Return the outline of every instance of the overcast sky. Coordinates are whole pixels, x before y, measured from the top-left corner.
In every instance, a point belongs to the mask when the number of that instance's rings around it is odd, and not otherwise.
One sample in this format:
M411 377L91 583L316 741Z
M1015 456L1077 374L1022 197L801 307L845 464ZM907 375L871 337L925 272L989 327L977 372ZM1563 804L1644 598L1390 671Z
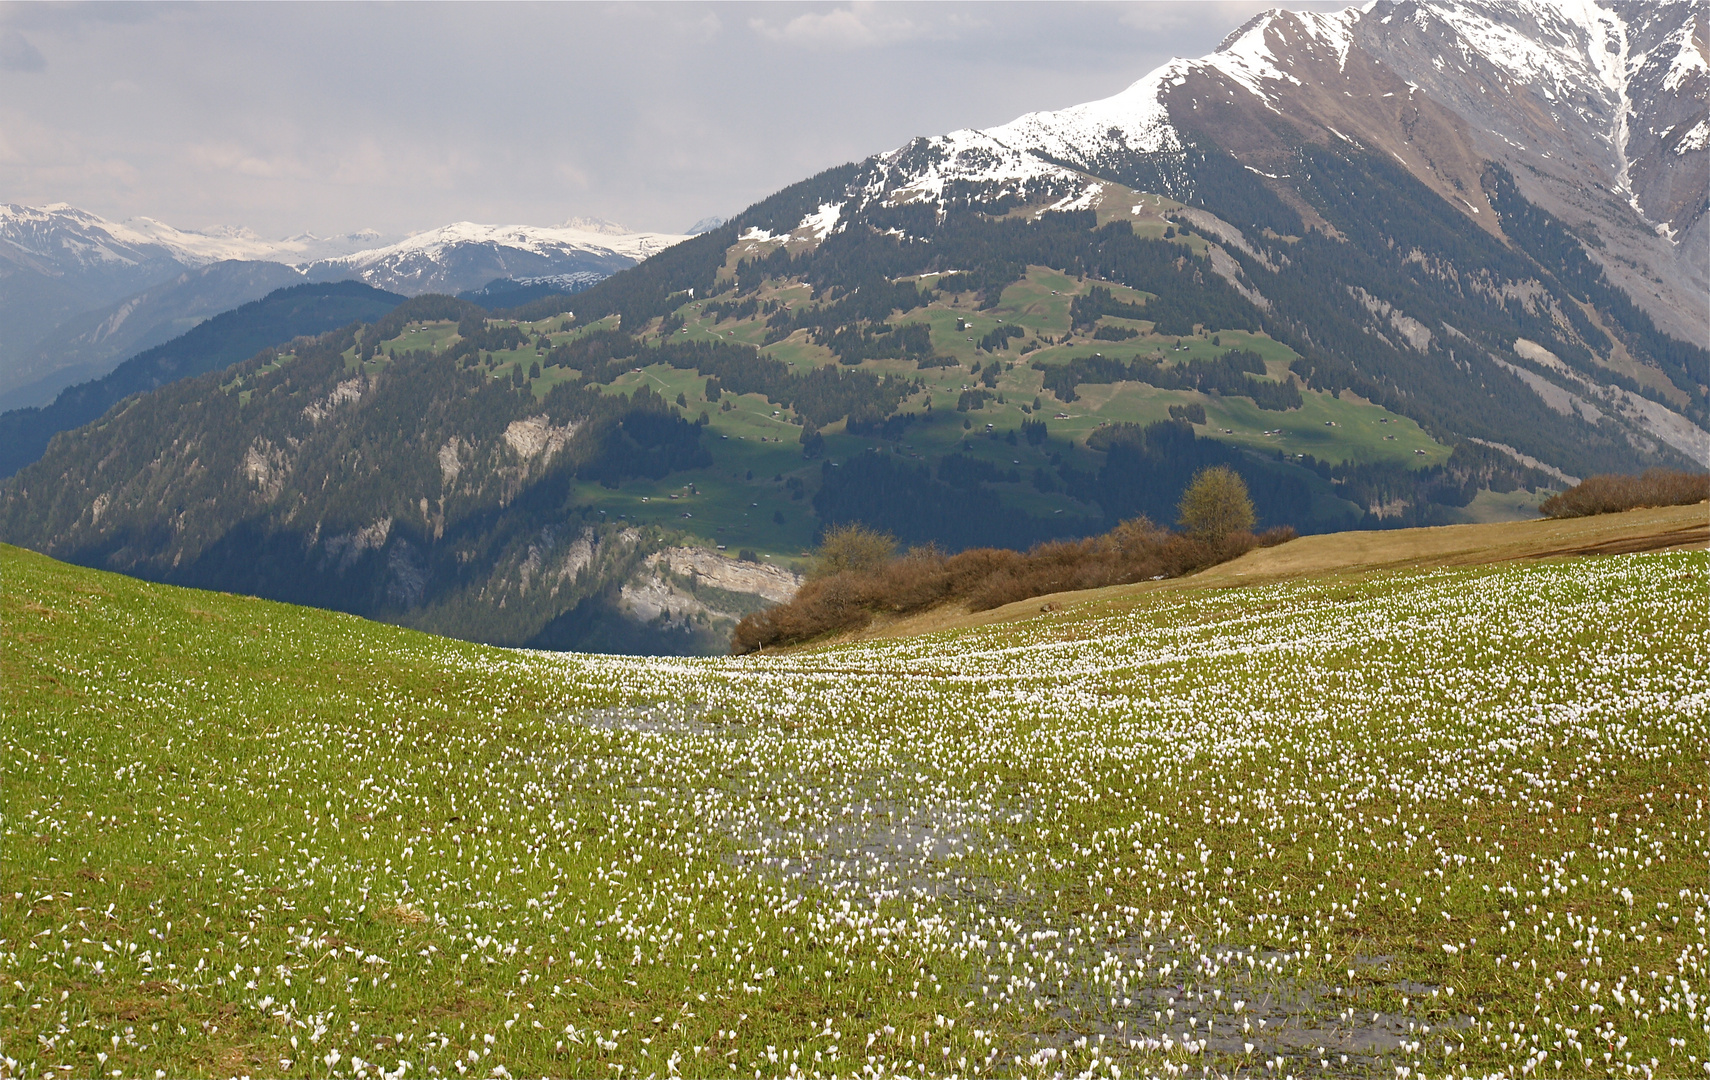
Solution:
M552 224L573 216L603 217L640 229L679 232L704 215L729 216L790 182L924 135L1001 123L1027 111L1058 108L1115 93L1173 55L1201 56L1247 19L1274 2L1103 4L621 4L277 4L0 6L0 202L67 202L116 220L143 214L185 228L238 224L275 237L306 231L327 235L367 227L398 235L457 221Z

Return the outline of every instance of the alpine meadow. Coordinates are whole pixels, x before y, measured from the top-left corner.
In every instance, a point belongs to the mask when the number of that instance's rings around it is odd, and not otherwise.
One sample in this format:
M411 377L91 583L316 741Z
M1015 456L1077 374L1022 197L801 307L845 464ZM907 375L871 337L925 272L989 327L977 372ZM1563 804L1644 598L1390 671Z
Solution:
M611 1078L1710 1078L1710 22L1701 4L1616 0L1380 0L1334 12L1196 5L506 6L0 9L0 179L0 445L0 1077ZM877 130L1077 86L1142 44L1114 97L849 153ZM331 234L167 225L131 207L191 198L262 223L319 213ZM1199 59L1162 58L1216 22L1223 41ZM65 74L72 51L106 81L95 99ZM762 144L749 76L769 78Z

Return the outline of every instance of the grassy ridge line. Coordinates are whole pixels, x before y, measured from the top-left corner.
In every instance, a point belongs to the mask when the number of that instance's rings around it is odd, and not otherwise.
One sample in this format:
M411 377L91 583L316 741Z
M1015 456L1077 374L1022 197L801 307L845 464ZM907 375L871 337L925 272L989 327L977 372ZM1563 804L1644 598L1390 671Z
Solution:
M903 618L877 618L868 628L805 648L908 637L1035 618L1046 604L1094 618L1108 615L1152 593L1252 585L1296 578L1356 575L1387 568L1422 568L1482 565L1514 560L1645 551L1703 549L1710 544L1710 508L1698 506L1648 508L1584 518L1456 525L1381 531L1351 531L1301 537L1278 546L1259 549L1184 578L1042 595L984 611L969 612L964 605L951 605Z

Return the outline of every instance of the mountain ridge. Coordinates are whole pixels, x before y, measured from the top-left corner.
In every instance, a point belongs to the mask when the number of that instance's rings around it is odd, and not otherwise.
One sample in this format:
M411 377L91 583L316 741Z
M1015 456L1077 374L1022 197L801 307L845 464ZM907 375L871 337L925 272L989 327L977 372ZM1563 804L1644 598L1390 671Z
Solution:
M1601 260L1647 312L1684 341L1710 339L1710 317L1700 299L1709 290L1710 234L1704 185L1672 178L1707 176L1705 101L1710 91L1710 27L1690 5L1403 3L1381 2L1332 14L1275 10L1253 17L1204 58L1171 60L1111 97L1053 112L1025 114L1006 124L915 141L877 159L915 175L895 187L900 194L940 193L945 183L1027 186L1053 183L1085 190L1069 170L1117 179L1125 158L1153 158L1167 180L1198 132L1241 129L1245 143L1219 140L1297 210L1316 216L1279 181L1290 163L1288 145L1257 110L1300 132L1314 127L1321 141L1366 139L1451 203L1462 205L1487 229L1492 221L1477 182L1477 158L1508 166L1529 198L1558 214L1572 208L1583 220L1637 218L1648 238L1625 231L1621 254L1686 282L1666 298L1625 271L1617 258ZM1548 156L1566 146L1575 153L1570 168L1600 173L1601 200L1570 199ZM1361 104L1363 116L1345 113L1341 129L1331 123L1326 99L1341 94ZM1625 29L1632 22L1651 39L1651 49L1630 56ZM1372 112L1372 106L1398 95L1425 98L1412 109ZM1461 53L1460 83L1439 74L1450 53ZM1524 18L1551 41L1540 45L1510 24ZM1659 173L1656 148L1685 160ZM1657 140L1649 119L1679 116ZM1616 155L1606 166L1583 143ZM1619 65L1603 64L1608 48L1619 48ZM1240 121L1211 115L1215 105ZM1353 87L1331 86L1339 76Z
M1419 27L1433 29L1434 60L1472 80L1476 98L1501 81L1515 125L1541 140L1555 124L1561 145L1610 141L1609 99L1655 83L1673 95L1644 101L1649 116L1685 112L1696 124L1710 114L1706 19L1689 5L1511 5L1381 2L1328 15L1271 10L1247 22L1204 59L1169 61L1110 98L1047 113L1029 113L995 128L921 138L879 155L785 190L805 193L800 216L771 216L738 232L756 256L781 239L798 252L860 223L922 237L956 206L1031 206L1033 214L1093 208L1108 220L1112 183L1184 201L1186 213L1218 211L1200 223L1221 240L1212 267L1263 309L1269 302L1259 277L1281 278L1297 233L1349 240L1326 215L1332 203L1365 219L1360 229L1408 229L1397 219L1384 224L1347 202L1335 185L1356 181L1338 162L1358 160L1359 181L1399 200L1441 202L1498 244L1464 267L1422 235L1400 257L1373 251L1385 274L1417 277L1444 312L1473 295L1525 308L1506 340L1483 342L1491 366L1536 385L1545 402L1584 392L1606 399L1641 442L1661 440L1700 464L1710 460L1710 359L1699 343L1709 338L1710 234L1705 234L1710 151L1678 139L1671 170L1647 189L1617 196L1613 180L1571 220L1558 183L1526 157L1484 154L1490 124L1470 121L1393 70L1403 60L1428 67ZM1515 351L1549 329L1539 318L1560 328L1546 352L1585 358L1572 377ZM1386 314L1362 322L1381 338L1394 319L1425 327L1398 294L1374 299ZM1659 204L1669 221L1652 221L1628 205L1681 189L1696 197ZM1598 164L1580 155L1573 169L1630 172L1620 161ZM1593 40L1620 49L1617 80ZM1440 317L1430 329L1439 342L1461 330ZM1420 191L1377 176L1398 166ZM1529 28L1544 44L1509 48ZM604 312L598 289L579 302ZM1628 27L1647 50L1627 50ZM1491 205L1496 192L1507 192L1503 210ZM1463 433L1501 442L1498 432ZM1605 97L1586 97L1595 81ZM1357 281L1350 294L1372 296ZM1503 280L1489 267L1506 263Z

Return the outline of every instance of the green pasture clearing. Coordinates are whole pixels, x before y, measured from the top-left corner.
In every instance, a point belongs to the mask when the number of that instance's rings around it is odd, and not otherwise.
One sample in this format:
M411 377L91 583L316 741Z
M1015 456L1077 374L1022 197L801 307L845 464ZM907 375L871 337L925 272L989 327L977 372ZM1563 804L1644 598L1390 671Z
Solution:
M834 354L828 349L811 341L807 331L797 331L788 338L764 347L762 351L767 355L790 364L798 373L805 374L813 369L837 362ZM907 365L910 370L914 367L913 363Z
M1100 323L1141 330L1139 337L1120 342L1098 341L1084 334L1065 343L1019 351L1042 336L1055 340L1069 336L1072 299L1095 285L1109 288L1118 301L1143 304L1149 294L1112 283L1078 280L1060 272L1034 265L1023 279L1007 287L997 307L977 311L974 293L934 301L927 307L892 317L891 324L922 322L930 325L934 349L957 360L956 366L919 370L910 360L866 361L860 368L925 380L935 410L954 409L962 389L981 385L968 369L997 360L1016 367L1001 377L995 389L1011 401L987 403L981 420L1007 430L1032 417L1018 407L1038 397L1054 436L1060 435L1056 413L1069 413L1060 436L1079 441L1103 423L1148 423L1167 418L1170 404L1204 403L1212 421L1197 433L1271 454L1309 455L1332 462L1395 462L1421 467L1446 462L1451 448L1431 439L1414 421L1362 402L1344 401L1320 392L1304 391L1305 408L1272 414L1244 398L1212 399L1191 391L1164 391L1138 383L1080 386L1080 400L1066 405L1042 390L1043 375L1029 368L1034 361L1052 364L1098 355L1124 359L1161 353L1166 365L1212 359L1235 348L1255 352L1266 361L1268 379L1288 379L1293 350L1262 333L1226 329L1176 337L1153 334L1150 322L1106 317ZM769 354L799 365L832 363L834 356L798 335L765 349ZM756 343L764 338L764 322L757 319L719 323L715 334L723 340ZM1002 324L1022 325L1030 333L993 352L980 351L975 343ZM785 297L798 304L807 300L806 288L765 291L763 298ZM688 324L693 334L715 336L709 320Z
M458 340L457 323L448 321L425 322L407 325L397 338L384 344L387 349L395 351L417 351L440 352Z
M1202 397L1207 409L1208 425L1219 439L1267 452L1280 450L1287 454L1306 454L1327 461L1392 462L1417 466L1440 465L1449 459L1451 448L1436 442L1413 421L1347 395L1338 398L1323 392L1305 391L1302 409L1277 412L1258 409L1250 399L1237 397Z
M1705 798L1710 795L1710 617L1704 552L1325 576L1247 588L1145 590L1001 625L776 657L696 662L522 653L453 642L337 614L142 583L3 547L5 893L0 893L0 995L9 1075L325 1076L1055 1074L1698 1075L1706 1055L1699 990L1710 971Z
M1116 221L1127 221L1134 227L1137 234L1146 235L1142 230L1155 227L1159 237L1166 225L1165 216L1186 209L1184 204L1160 195L1136 192L1123 186L1104 182L1096 210L1099 226Z
M1268 457L1309 455L1328 462L1391 462L1419 468L1448 460L1449 448L1432 440L1416 423L1354 398L1303 390L1304 408L1282 412L1261 411L1250 400L1162 390L1140 383L1080 384L1078 401L1065 404L1043 390L1043 374L1030 366L1099 355L1122 359L1161 354L1166 365L1213 358L1238 347L1262 356L1270 379L1287 379L1293 351L1262 333L1223 331L1168 337L1154 334L1148 321L1102 318L1101 325L1129 326L1142 332L1126 342L1097 341L1085 334L1071 337L1070 310L1074 297L1099 284L1123 302L1144 303L1147 293L1034 266L989 310L976 310L976 294L942 297L890 322L929 324L934 350L955 360L951 366L921 369L911 360L881 358L858 366L878 376L893 374L925 385L898 409L918 418L898 440L849 435L840 421L824 429L828 459L884 448L923 463L954 451L984 455L1020 474L1022 481L993 488L1009 507L1040 516L1096 514L1062 491L1040 492L1031 483L1037 469L1052 475L1061 461L1094 473L1103 459L1083 446L1089 433L1109 423L1147 424L1167 419L1170 405L1202 404L1208 416L1197 435L1240 445ZM748 548L779 558L797 558L818 525L810 509L821 462L804 460L790 412L752 396L730 398L730 412L704 400L705 376L660 365L619 375L602 389L627 395L644 382L673 403L681 392L685 419L709 415L704 439L716 463L659 480L631 479L615 491L586 483L577 492L604 517L688 529L709 542ZM687 302L676 312L685 322L676 340L716 340L754 345L802 373L836 361L803 330L767 346L764 317L714 320L706 315L707 303L735 298L729 293ZM581 372L547 364L531 336L547 330L551 345L615 324L610 318L566 333L556 317L522 326L532 339L519 349L490 353L489 378L509 380L514 370L544 365L529 387L538 400ZM408 327L397 348L445 348L456 342L456 324L441 322ZM773 282L756 297L796 307L812 300L807 285ZM1044 420L1051 437L1043 446L1008 445L1004 438L1027 420ZM979 351L975 343L999 325L1021 325L1028 333L994 352ZM1515 500L1487 500L1467 514L1527 516L1530 511ZM956 412L965 391L986 389L990 395L980 408ZM1006 368L989 389L971 367L996 363ZM783 488L779 475L802 481L802 498ZM702 495L682 497L690 484ZM368 366L380 371L383 357Z

